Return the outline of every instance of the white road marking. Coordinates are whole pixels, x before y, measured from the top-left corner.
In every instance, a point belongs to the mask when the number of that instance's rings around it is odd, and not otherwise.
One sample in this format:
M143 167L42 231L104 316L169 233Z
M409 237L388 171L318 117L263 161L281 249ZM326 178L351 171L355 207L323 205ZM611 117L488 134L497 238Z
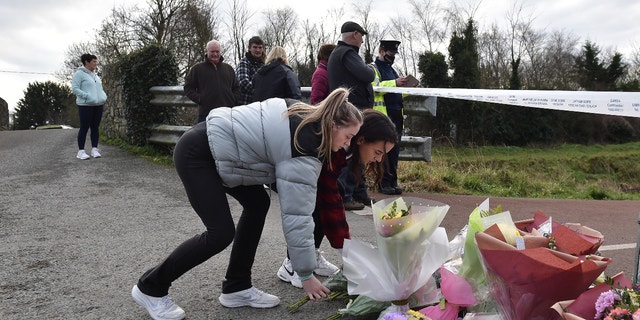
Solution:
M636 243L630 243L626 244L608 245L601 246L598 250L599 251L610 251L617 250L632 249L636 248Z

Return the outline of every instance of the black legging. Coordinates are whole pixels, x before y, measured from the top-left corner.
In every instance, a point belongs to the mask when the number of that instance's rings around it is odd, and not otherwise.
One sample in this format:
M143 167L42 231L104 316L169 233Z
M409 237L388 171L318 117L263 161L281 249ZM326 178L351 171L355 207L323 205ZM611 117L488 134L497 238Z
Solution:
M191 269L225 249L233 241L230 259L222 289L223 293L237 292L251 287L251 270L270 204L270 198L262 185L240 186L233 188L223 187L221 179L217 171L208 143L205 122L196 125L181 137L174 150L174 163L178 174L184 186L191 205L206 227L206 231L182 243L160 264L144 273L137 285L143 293L153 296L160 297L167 295L172 282ZM226 195L227 193L236 199L244 207L235 229Z
M100 106L78 106L79 118L80 122L80 126L77 137L78 146L79 150L85 150L86 135L90 129L91 147L97 147L99 142L99 127L101 120L103 112L103 105Z

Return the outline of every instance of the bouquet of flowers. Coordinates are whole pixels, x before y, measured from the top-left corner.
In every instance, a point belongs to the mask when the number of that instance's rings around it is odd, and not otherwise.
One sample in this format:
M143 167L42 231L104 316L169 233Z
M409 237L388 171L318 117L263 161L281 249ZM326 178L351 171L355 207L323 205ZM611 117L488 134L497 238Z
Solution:
M561 224L544 215L544 213L537 211L534 215L533 219L525 220L516 222L516 226L523 231L547 237L553 240L555 249L576 256L595 254L599 247L604 241L604 236L598 231L577 223L567 223Z
M552 308L564 319L573 320L596 319L594 320L632 319L636 320L640 319L640 294L637 286L635 286L625 277L623 273L620 273L611 278L607 277L602 281L596 284L591 288L583 293L574 300L562 301L555 303Z
M409 299L414 293L428 284L433 274L446 260L449 254L447 233L443 228L439 227L450 206L438 202L417 198L406 197L384 199L372 205L377 247L353 239L345 241L343 252L343 272L348 281L348 291L350 295L362 295L378 301L394 303L386 310L381 313L380 320L388 313L399 312L407 316ZM437 289L433 285L432 290Z
M495 225L502 229L510 229L503 232L511 243L515 241L516 231L509 211L502 211L501 205L491 210L489 202L489 198L487 198L470 213L466 230L466 235L464 239L464 253L459 273L463 277L470 283L477 299L481 301L487 301L489 297L485 276L481 259L475 240L475 234L484 231L491 226Z
M596 256L578 257L543 247L519 249L507 243L484 232L478 232L475 237L483 263L486 268L486 275L491 294L497 302L502 315L506 320L517 319L553 319L559 317L551 308L555 302L565 300L574 299L584 292L603 271L609 263L609 259Z

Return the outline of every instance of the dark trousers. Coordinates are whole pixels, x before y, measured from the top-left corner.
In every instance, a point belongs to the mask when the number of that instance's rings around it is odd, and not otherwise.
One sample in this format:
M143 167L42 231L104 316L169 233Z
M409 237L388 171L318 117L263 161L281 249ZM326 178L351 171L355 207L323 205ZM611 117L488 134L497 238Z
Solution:
M363 200L368 198L366 187L366 181L364 177L364 172L361 172L361 179L357 180L355 176L349 169L351 158L347 160L348 164L345 168L343 168L339 177L338 180L341 190L343 201L345 204L354 200L357 201Z
M389 117L395 125L398 136L398 140L394 148L389 151L387 155L389 167L385 169L384 174L382 180L380 184L381 187L398 187L397 175L397 171L399 158L401 137L403 132L403 117L402 110L387 109L387 113Z
M270 204L270 198L262 185L240 186L233 188L225 188L217 171L207 140L205 122L196 125L184 134L176 145L174 152L174 163L178 174L184 186L191 205L203 223L206 229L203 233L183 242L160 264L144 273L138 282L139 289L145 294L157 297L167 296L171 283L188 271L225 249L233 240L233 245L222 292L229 293L240 291L251 287L251 272L257 248L263 229L265 220ZM231 195L242 205L243 209L236 228L234 224L226 194Z
M97 147L99 140L99 127L101 120L103 112L103 105L99 106L78 106L79 117L80 123L80 127L77 138L78 146L79 150L85 149L86 136L90 128L90 133L91 143L92 147Z

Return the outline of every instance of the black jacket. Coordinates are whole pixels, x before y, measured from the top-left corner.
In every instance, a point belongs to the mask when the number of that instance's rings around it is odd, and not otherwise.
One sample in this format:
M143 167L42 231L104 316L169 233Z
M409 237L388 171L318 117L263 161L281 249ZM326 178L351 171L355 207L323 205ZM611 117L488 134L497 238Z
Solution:
M301 92L298 78L290 67L277 60L274 60L265 65L258 70L254 76L253 81L254 92L253 94L252 101L262 101L272 97L283 98L301 99Z
M184 89L185 95L198 105L198 115L207 115L211 109L224 106L229 107L235 106L240 95L240 88L233 67L225 63L221 61L217 66L206 60L195 65L190 69L185 79Z
M330 92L340 87L350 88L349 102L361 109L368 108L372 108L374 103L372 82L375 80L375 72L371 67L364 63L363 59L358 54L358 48L350 45L340 40L337 46L329 57L327 69L328 73L329 86Z

